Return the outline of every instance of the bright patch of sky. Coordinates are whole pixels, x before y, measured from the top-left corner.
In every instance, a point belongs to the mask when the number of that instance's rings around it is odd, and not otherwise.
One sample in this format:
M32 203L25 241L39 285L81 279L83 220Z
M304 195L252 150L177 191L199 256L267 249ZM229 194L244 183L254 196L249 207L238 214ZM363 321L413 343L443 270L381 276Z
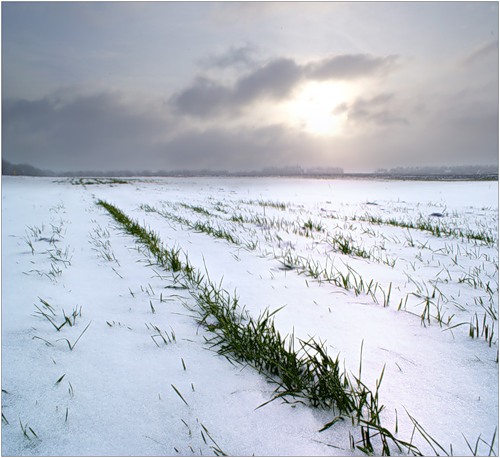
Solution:
M2 7L2 51L3 155L6 160L57 170L94 169L150 169L202 168L255 169L273 165L340 166L353 171L400 165L498 164L498 4L494 2L399 2L339 3L253 2L249 3L183 2L26 2L3 2Z

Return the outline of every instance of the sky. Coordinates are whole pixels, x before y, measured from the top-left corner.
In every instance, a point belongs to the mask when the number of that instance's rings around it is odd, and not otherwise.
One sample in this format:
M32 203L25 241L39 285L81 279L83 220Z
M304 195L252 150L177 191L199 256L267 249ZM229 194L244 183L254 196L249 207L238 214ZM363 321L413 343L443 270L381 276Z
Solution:
M80 170L254 170L275 166L340 167L353 172L400 166L498 165L499 87L498 2L49 2L2 2L2 157L9 161L62 172Z

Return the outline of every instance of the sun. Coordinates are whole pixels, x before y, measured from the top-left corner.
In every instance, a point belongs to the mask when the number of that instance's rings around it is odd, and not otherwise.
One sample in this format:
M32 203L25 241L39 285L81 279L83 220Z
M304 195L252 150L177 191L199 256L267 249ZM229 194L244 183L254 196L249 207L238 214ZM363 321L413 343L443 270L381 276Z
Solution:
M346 114L334 109L348 100L350 95L351 90L346 84L329 82L309 82L298 88L293 98L287 104L286 108L293 124L308 133L317 136L335 136L341 134L345 126L346 118Z

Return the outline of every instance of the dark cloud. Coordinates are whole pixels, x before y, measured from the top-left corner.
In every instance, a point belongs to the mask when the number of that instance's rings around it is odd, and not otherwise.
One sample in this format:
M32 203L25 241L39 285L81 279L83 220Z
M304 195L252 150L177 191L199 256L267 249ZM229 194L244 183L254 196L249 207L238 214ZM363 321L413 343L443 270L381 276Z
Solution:
M218 169L235 169L253 164L258 164L262 157L268 151L264 151L250 132L245 131L214 128L206 130L186 132L177 136L171 141L163 145L161 156L162 160L172 169L201 169L205 168Z
M292 59L276 59L238 79L234 87L227 87L206 78L197 78L191 86L179 93L173 95L170 100L174 108L178 113L201 118L218 114L232 115L246 105L263 98L278 99L285 98L302 77L301 68Z
M174 95L170 100L178 113L192 116L203 117L220 113L231 114L236 110L263 98L278 100L286 98L300 82L307 80L357 79L358 78L377 75L378 73L390 70L396 60L396 56L376 57L365 54L358 55L345 55L337 56L302 65L289 58L276 58L239 78L233 86L224 86L214 81L203 78L197 78L191 86Z
M52 96L33 101L19 100L4 100L2 112L2 148L5 158L13 162L26 162L35 166L64 170L96 167L112 169L125 167L125 158L131 167L139 167L141 151L151 147L163 137L172 127L165 116L149 105L141 108L123 100L119 93L101 92L88 95L75 95L71 98L62 99Z
M321 147L316 148L312 139L304 135L280 125L270 125L265 127L255 128L241 128L227 129L220 127L197 131L191 131L178 136L163 145L162 150L159 156L164 164L169 164L165 168L176 169L223 169L232 171L245 170L259 170L265 167L280 166L299 164L303 166L310 164L317 164L321 159Z
M356 143L350 145L353 151L363 151L362 156L373 167L393 167L397 165L468 165L472 164L489 165L498 165L499 138L498 127L498 108L481 104L471 100L466 103L456 95L439 101L437 97L429 103L425 115L412 118L412 123L400 126L393 124L384 129L358 129L365 133L354 136Z
M345 103L338 106L334 109L334 114L339 114L346 113L349 121L353 123L365 124L367 123L382 126L405 125L410 124L407 118L398 114L396 108L392 105L396 95L389 93L382 93L370 98L359 98L350 104Z
M178 112L196 117L205 117L216 113L220 110L226 108L232 108L235 104L234 90L221 85L214 81L207 78L200 78L195 79L194 84L180 93L174 95L170 100Z
M259 99L281 99L287 96L301 77L300 67L291 59L277 59L239 79L233 87L226 87L211 79L200 77L195 80L194 84L180 93L174 95L170 100L179 113L201 118L221 113L233 114L245 105Z
M368 76L390 70L397 60L397 56L374 57L368 54L359 54L357 55L341 55L328 58L306 65L305 70L307 77L317 80L342 79L354 79Z
M282 99L289 95L294 86L303 78L303 69L291 59L282 58L274 60L250 74L238 80L234 92L235 99L240 102L247 103L259 98Z
M493 164L498 164L499 138L498 81L496 87L491 89L486 86L478 90L470 91L460 91L449 95L438 102L426 120L428 137L437 139L436 143L440 145L440 152L453 152L453 156L462 160L476 161L480 163L486 161ZM420 141L426 141L425 137Z

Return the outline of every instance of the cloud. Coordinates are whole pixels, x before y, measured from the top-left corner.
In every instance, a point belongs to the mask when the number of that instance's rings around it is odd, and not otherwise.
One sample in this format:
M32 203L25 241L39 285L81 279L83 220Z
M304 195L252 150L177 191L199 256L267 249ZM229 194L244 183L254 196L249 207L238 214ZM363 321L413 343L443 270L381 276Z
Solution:
M162 146L161 159L170 169L201 169L205 168L222 169L233 171L246 170L260 170L267 167L290 165L298 164L304 166L320 163L325 147L319 144L315 144L315 140L305 135L279 124L255 128L250 127L238 128L230 128L216 127L204 130L186 132L177 136ZM304 156L304 151L309 152Z
M210 78L198 77L191 86L179 93L173 95L170 100L177 112L183 114L202 118L220 113L231 114L238 112L240 108L259 99L267 98L276 100L286 97L301 77L300 69L292 59L277 59L239 79L233 87L224 86Z
M202 118L222 113L230 115L249 104L262 99L281 100L289 96L295 87L302 82L308 80L318 80L316 81L355 79L363 77L372 77L390 70L397 59L397 56L375 57L365 54L357 55L342 55L304 64L300 64L289 58L276 58L266 63L238 78L233 86L225 86L215 81L204 78L197 78L191 86L173 95L169 100L178 113Z
M341 55L328 58L306 65L305 70L308 77L315 80L344 79L354 79L388 71L391 69L397 60L397 56L393 55L382 57L375 57L368 54L359 54L357 55Z
M170 102L178 113L201 118L218 114L232 115L248 104L264 98L278 100L286 97L302 77L301 68L291 59L276 59L238 79L233 87L224 86L211 79L201 77L197 78L191 86L172 96Z
M237 47L231 47L225 52L221 54L211 56L201 61L202 66L209 68L212 67L226 69L224 68L237 67L248 68L255 65L254 55L256 51L255 47L249 44L248 45Z
M257 165L263 159L262 155L268 153L264 145L260 144L251 131L243 130L235 130L220 128L214 128L205 130L184 132L162 146L161 158L171 169L201 169L206 168L229 169L235 169L247 167L253 164Z
M224 108L231 108L234 104L234 94L232 89L221 85L214 81L204 77L200 77L195 80L194 84L180 93L176 94L170 98L170 102L179 113L197 117L205 117L213 114Z
M407 118L396 113L396 109L392 103L395 97L394 93L382 93L370 98L359 98L350 104L345 103L338 106L334 109L334 114L347 114L348 121L359 124L374 124L380 126L409 125L409 122Z
M288 96L293 88L303 77L303 71L302 67L296 64L294 60L285 58L280 58L272 61L246 76L239 79L235 87L234 92L235 100L241 103L247 103L260 98L267 98L279 100Z
M75 94L62 98L54 94L35 101L16 99L4 100L2 114L2 149L7 159L13 162L26 162L39 167L48 167L57 170L79 169L88 167L113 169L125 167L127 161L130 167L139 167L141 163L141 151L152 147L163 140L173 127L173 121L155 105L141 101L135 103L125 100L120 93L107 91L83 95Z

